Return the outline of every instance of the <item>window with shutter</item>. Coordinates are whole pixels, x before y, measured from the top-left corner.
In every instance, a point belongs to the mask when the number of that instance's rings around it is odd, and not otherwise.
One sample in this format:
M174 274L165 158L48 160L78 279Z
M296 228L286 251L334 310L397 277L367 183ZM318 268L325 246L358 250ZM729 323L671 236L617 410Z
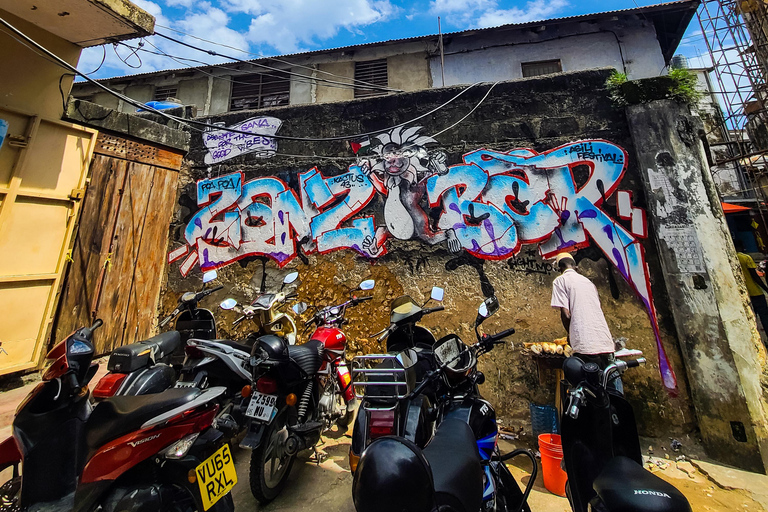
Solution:
M286 73L275 71L268 74L259 74L232 76L232 91L230 105L230 111L253 109L289 105L290 101L290 76Z
M561 62L558 58L554 60L540 61L522 63L522 71L523 77L530 77L544 75L561 72L562 70Z
M365 88L364 85L370 85L384 87L388 87L387 59L378 59L378 60L355 62L355 70L354 75L356 87L354 93L355 98L385 95L387 91L376 89Z

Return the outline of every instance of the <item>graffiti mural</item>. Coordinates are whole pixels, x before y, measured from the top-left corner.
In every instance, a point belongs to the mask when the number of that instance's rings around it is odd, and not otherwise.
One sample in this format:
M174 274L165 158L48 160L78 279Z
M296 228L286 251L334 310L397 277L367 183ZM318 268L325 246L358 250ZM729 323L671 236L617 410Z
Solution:
M261 117L248 119L227 128L249 133L254 132L254 134L238 133L222 129L205 131L202 135L203 141L207 151L203 161L208 165L217 164L243 154L252 153L259 157L266 158L273 156L277 150L277 143L275 139L267 136L276 134L282 124L282 120L272 117Z
M661 371L665 386L673 390L677 385L661 344L645 258L640 240L648 235L645 211L633 206L631 193L617 190L627 167L627 154L621 147L604 140L587 140L570 143L539 154L527 148L503 152L481 149L464 154L461 164L446 166L444 152L427 149L437 143L417 128L397 129L374 138L371 148L341 175L325 176L315 167L299 174L296 191L274 176L245 181L241 172L197 182L197 211L184 229L185 245L169 253L169 262L182 260L180 271L186 276L196 264L205 270L224 266L249 256L266 256L282 267L296 257L298 251L325 253L342 249L350 249L370 259L386 255L390 239L420 241L432 245L441 244L451 253L465 252L484 260L506 260L520 253L522 245L536 245L543 259L595 244L634 289L650 316L661 360ZM617 199L616 216L627 224L628 228L608 214L605 201L615 194ZM589 169L586 178L578 185L573 171L578 167Z

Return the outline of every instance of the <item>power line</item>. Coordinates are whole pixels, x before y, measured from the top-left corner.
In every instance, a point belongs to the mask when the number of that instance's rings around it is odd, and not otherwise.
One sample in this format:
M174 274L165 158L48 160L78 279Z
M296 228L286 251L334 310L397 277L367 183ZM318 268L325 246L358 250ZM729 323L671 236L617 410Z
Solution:
M187 68L194 69L198 72L215 79L224 80L234 84L253 85L252 82L239 81L232 77L220 76L204 71L197 66L186 64L182 61L190 62L203 65L207 67L215 67L224 69L229 71L233 71L229 64L210 64L206 62L184 57L172 55L164 51L147 40L144 41L158 51L152 51L145 48L136 48L123 42L117 43L133 50L142 51L153 55L164 56ZM310 77L305 77L305 79L299 79L295 77L291 80L299 83L313 84L314 80ZM355 89L355 86L351 84L345 85L340 85L328 84L327 87L347 89ZM281 79L290 80L290 78L260 71L260 75Z
M188 37L207 43L237 51L249 55L265 59L269 59L284 64L309 70L315 72L334 77L341 78L366 85L376 85L365 81L336 74L309 66L295 63L275 57L267 57L262 54L255 53L232 46L205 39L173 28L158 24L155 25L157 26Z
M0 23L26 41L24 45L51 58L60 66L83 77L87 81L108 93L129 104L186 126L193 125L200 126L208 129L219 130L251 136L258 135L279 140L286 140L310 142L344 141L374 135L401 127L431 115L447 106L479 83L473 84L463 89L457 94L442 104L426 113L396 125L370 132L332 137L301 137L256 133L224 127L191 119L186 119L163 112L115 91L84 74L71 65L2 18L0 18Z
M272 67L267 65L230 56L219 53L212 50L207 50L182 41L156 31L156 35L195 50L206 53L213 56L217 56L253 66L260 67L274 71L279 71L294 76L298 76L305 79L308 76L297 73ZM383 86L371 85L361 85L356 87L360 89L385 91L390 92L404 92L401 90ZM344 85L348 86L351 84L322 78L313 78L314 81Z

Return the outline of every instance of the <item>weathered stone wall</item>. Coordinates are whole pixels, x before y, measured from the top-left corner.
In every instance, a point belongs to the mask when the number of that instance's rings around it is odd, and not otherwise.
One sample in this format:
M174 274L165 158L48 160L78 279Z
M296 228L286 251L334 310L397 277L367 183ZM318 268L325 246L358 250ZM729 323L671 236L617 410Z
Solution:
M357 162L348 141L277 141L278 155L262 159L252 152L208 166L211 156L200 133L193 133L187 168L181 175L177 210L170 232L170 264L161 313L170 312L179 294L200 285L200 266L219 266L219 280L227 288L210 299L209 308L227 296L242 300L256 298L265 268L267 289L278 285L282 276L292 269L300 271L299 297L306 302L324 305L343 300L345 289L368 277L377 279L373 300L351 311L347 328L351 354L382 350L371 335L388 325L388 303L403 292L423 300L433 285L445 287L445 310L423 320L439 336L456 331L467 342L473 342L472 323L484 295L497 294L502 310L483 326L487 332L516 327L511 344L484 357L480 365L488 379L482 389L506 425L530 431L528 402L553 403L555 383L550 375L541 386L533 361L521 353L522 342L549 341L565 334L557 312L549 306L551 285L556 273L539 252L564 250L556 239L581 241L576 256L580 271L596 283L611 332L644 352L650 364L625 376L625 386L645 435L675 435L695 429L685 378L657 252L648 234L642 216L645 200L624 110L612 106L604 86L609 70L597 70L500 83L474 86L446 106L413 124L422 126L421 135L432 135L462 119L488 94L474 112L453 128L434 137L440 144L414 143L409 154L401 143L389 162L407 162L429 190L415 190L419 207L400 208L392 197L407 173L398 181L375 167L388 157L384 148L367 154L364 146ZM280 136L323 137L383 131L446 103L463 89L456 87L337 103L288 107L223 115L209 120L231 126L255 116L269 116L281 120ZM647 265L651 296L658 312L659 335L671 367L677 373L677 398L670 397L661 380L653 324L641 296L646 286L644 261ZM346 236L342 241L317 236L320 213L337 206L349 209L347 219L330 232ZM309 214L277 203L292 198L306 207L313 183L332 194ZM482 193L471 206L459 199L458 217L451 217L452 190L468 195L481 168ZM293 190L279 199L262 188L247 188L254 179L271 176L281 179L270 186ZM222 335L242 336L248 328L231 329L234 313L216 311ZM496 171L517 183L514 193L493 196ZM438 185L461 171L464 183L449 189L430 207L426 201L439 195ZM502 220L501 210L518 225L492 234ZM481 148L476 165L460 166L463 156ZM339 180L307 181L313 166L326 178L340 175ZM466 233L488 238L493 241L473 248ZM352 194L363 194L359 204L345 203L343 186ZM371 225L377 230L373 245L362 236ZM556 230L542 228L550 221L557 202ZM368 190L378 175L384 192ZM281 229L289 210L292 230ZM621 178L615 187L603 172ZM568 175L574 190L564 193ZM263 238L263 228L272 231L272 238ZM508 154L518 147L533 151ZM221 146L225 150L238 141L231 140ZM404 210L424 215L401 216ZM589 146L572 143L582 140L592 141Z

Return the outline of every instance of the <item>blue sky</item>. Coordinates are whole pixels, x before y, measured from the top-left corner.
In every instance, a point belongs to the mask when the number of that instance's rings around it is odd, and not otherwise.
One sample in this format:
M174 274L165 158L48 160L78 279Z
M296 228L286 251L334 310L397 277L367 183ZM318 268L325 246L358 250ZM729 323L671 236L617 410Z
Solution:
M276 0L131 0L157 17L156 31L172 35L194 44L245 59L260 56L270 56L437 33L437 15L441 16L444 32L454 31L636 7L656 3L630 0L585 1L573 0L517 1L509 0ZM144 50L217 64L222 60L155 37L147 38L142 50L134 53L130 48L106 46L106 59L100 70L90 76L100 78L182 67L196 64L150 53ZM695 17L678 52L690 57L706 51ZM78 67L83 72L94 71L102 59L105 50L99 47L85 50ZM240 52L206 44L190 37L171 32L169 28L244 50ZM125 42L135 47L138 40Z

